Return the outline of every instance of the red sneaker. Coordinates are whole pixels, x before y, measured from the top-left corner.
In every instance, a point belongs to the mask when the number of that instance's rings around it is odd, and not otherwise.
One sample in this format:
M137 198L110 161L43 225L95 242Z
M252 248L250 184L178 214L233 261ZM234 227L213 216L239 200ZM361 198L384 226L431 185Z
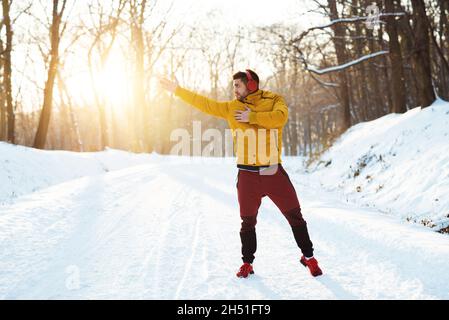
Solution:
M300 260L301 264L305 265L304 266L309 268L311 275L315 277L324 274L318 265L318 264L317 260L313 257L309 259L306 259L303 255Z
M236 273L237 277L242 278L247 278L249 274L254 274L253 268L251 264L249 263L244 263L240 268L239 272Z

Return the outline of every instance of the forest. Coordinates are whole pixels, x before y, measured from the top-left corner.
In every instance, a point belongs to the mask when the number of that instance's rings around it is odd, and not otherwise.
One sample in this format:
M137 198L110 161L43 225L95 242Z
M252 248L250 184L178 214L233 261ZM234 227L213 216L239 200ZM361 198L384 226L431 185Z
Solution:
M315 157L328 148L335 139L355 124L376 119L390 113L402 113L419 106L425 108L438 98L449 101L449 0L327 0L297 1L298 8L307 1L310 9L298 11L297 20L265 24L224 26L216 23L218 13L213 11L193 23L174 15L177 2L136 0L87 1L47 0L2 0L2 19L0 23L0 141L48 150L95 151L111 148L137 152L168 154L174 142L170 140L170 133L179 127L192 131L194 120L201 121L203 128L217 128L224 131L227 127L225 122L200 113L159 89L156 77L160 75L176 78L181 85L216 100L233 100L232 74L246 68L263 69L260 88L282 94L287 101L290 113L284 136L285 154ZM301 23L312 15L316 17L313 25Z

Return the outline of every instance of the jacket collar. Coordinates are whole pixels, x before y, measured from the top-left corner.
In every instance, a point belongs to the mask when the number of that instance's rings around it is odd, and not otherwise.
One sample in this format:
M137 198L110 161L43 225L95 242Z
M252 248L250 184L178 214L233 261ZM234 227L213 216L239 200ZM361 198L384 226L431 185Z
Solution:
M244 103L248 103L253 104L257 101L261 99L263 92L262 90L258 89L258 90L249 94L243 101Z

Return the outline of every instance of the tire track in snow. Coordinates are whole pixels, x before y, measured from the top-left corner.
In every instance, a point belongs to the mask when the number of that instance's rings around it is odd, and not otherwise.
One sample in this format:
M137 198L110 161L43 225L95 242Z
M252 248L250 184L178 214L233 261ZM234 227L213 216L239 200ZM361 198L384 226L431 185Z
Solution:
M234 177L228 177L230 165L178 164L159 164L153 170L145 166L62 184L29 198L22 198L0 215L0 237L3 250L0 256L1 274L0 297L78 298L239 299L333 299L362 298L448 298L442 294L449 279L446 275L447 263L444 259L449 253L444 237L388 219L383 216L343 204L334 195L318 190L311 190L303 176L300 184L295 184L316 250L316 254L326 273L322 278L312 278L298 262L299 254L288 224L274 206L263 204L259 213L256 276L249 279L237 279L234 274L240 263L239 217ZM68 264L79 265L81 273L81 288L76 291L68 291L62 287L67 276L64 272ZM15 269L16 262L24 262Z
M190 256L184 268L183 274L181 279L176 289L174 297L176 300L180 298L180 294L183 289L188 278L193 268L194 261L198 251L199 243L200 226L202 221L201 214L196 216L195 227L193 231L193 240L191 246L190 252Z
M186 208L185 201L191 197L191 191L187 186L181 185L175 182L171 182L171 191L174 197L170 198L170 207L166 209L162 209L160 213L162 220L158 228L158 239L153 244L157 247L155 261L153 268L154 271L149 275L152 280L146 282L150 284L146 289L146 294L153 298L161 297L162 293L166 299L167 279L174 276L171 273L173 265L177 261L172 261L176 256L171 250L177 242L188 243L184 237L184 233L178 230L181 219L176 219L182 215L182 211Z

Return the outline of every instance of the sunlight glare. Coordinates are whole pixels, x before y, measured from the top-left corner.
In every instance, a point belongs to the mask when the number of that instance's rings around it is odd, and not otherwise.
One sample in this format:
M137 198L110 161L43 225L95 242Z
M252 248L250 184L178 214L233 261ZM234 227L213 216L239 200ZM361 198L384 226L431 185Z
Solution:
M109 105L115 108L120 108L125 106L129 100L130 97L129 90L130 89L128 75L126 71L126 65L123 61L124 59L116 52L111 52L110 56L106 62L102 70L98 70L94 76L95 86L106 105Z

